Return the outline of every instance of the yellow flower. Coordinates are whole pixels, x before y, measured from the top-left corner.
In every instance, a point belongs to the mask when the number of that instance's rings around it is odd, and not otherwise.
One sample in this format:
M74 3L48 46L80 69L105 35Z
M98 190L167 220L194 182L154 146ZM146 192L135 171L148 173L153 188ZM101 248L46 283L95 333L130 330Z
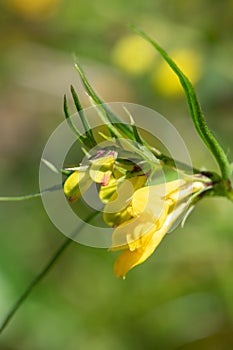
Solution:
M70 202L73 202L77 200L81 197L82 192L84 192L91 186L92 182L88 172L84 171L76 170L71 174L65 182L64 185L64 193L67 197Z
M9 0L9 4L14 11L23 17L27 19L34 20L39 20L43 19L52 13L56 8L57 7L60 0Z
M154 251L168 231L182 218L193 201L194 196L209 188L209 180L204 175L200 174L190 176L186 175L182 178L162 184L148 186L149 173L148 169L142 170L130 157L126 158L122 158L119 153L113 149L105 148L97 151L78 167L67 169L74 171L67 179L64 184L64 192L70 202L78 200L85 191L94 183L98 184L99 197L104 205L103 219L106 224L115 228L112 237L112 245L110 250L124 250L117 259L114 266L114 271L116 276L125 278L126 273L135 266L145 261Z
M121 68L125 71L131 74L135 75L143 73L150 67L153 62L154 58L154 51L152 47L143 39L136 35L129 35L124 37L119 40L114 48L112 55L114 63L115 63Z
M100 150L94 157L90 157L85 164L79 167L75 168L67 168L70 170L75 170L67 179L64 184L64 194L66 195L70 202L74 202L80 198L82 193L84 193L90 187L93 182L102 184L104 186L108 185L110 180L113 169L114 163L117 156L117 153L113 151Z
M116 159L118 155L116 151L103 150L98 151L94 156L89 157L86 162L78 167L65 169L74 171L66 180L64 184L64 193L70 202L73 202L79 199L84 192L94 183L100 184L99 195L100 200L104 203L109 203L105 208L104 220L108 225L113 226L118 225L121 221L117 220L118 215L120 219L121 213L115 214L123 204L119 204L119 200L123 203L129 200L133 192L130 195L129 184L133 190L133 191L145 185L147 179L146 176L141 174L141 169L136 167L134 163L130 162L125 164ZM129 218L130 214L127 214L127 218ZM116 204L117 202L117 209L116 210Z
M185 212L190 204L190 199L194 193L204 191L205 185L201 182L197 181L193 182L188 180L176 180L162 185L157 185L141 188L134 193L131 203L131 210L133 218L123 223L116 228L113 234L113 246L112 250L121 249L126 249L117 259L114 266L114 271L116 276L125 278L126 273L135 266L145 261L154 251L168 231L174 224Z

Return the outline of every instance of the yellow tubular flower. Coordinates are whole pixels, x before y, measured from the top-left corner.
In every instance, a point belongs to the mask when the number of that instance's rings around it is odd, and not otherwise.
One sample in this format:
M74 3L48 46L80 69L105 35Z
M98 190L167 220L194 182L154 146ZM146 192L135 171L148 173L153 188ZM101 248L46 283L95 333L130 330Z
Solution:
M67 197L70 202L73 202L77 200L81 197L82 192L85 192L90 186L92 182L90 177L89 176L88 172L84 171L80 171L76 170L78 171L73 172L64 183L64 193ZM81 192L80 190L81 187Z
M114 272L116 276L125 278L126 273L135 266L145 261L154 251L168 231L174 224L185 212L188 208L190 199L194 193L204 191L205 185L201 182L193 182L182 180L176 180L167 183L166 185L157 185L141 188L134 193L131 203L131 208L133 219L127 221L117 227L113 234L113 250L117 247L120 249L126 249L117 259L114 266Z

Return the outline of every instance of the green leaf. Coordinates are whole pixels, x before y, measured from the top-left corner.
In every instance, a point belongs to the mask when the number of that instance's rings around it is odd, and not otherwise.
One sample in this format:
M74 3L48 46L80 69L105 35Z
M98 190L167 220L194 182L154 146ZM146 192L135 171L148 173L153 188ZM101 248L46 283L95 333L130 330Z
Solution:
M63 106L65 116L68 124L71 129L80 141L83 143L82 139L82 135L81 133L76 127L73 123L70 117L69 111L68 108L67 100L66 95L64 95L64 99Z
M117 126L120 131L125 134L128 138L132 139L133 135L133 134L128 125L122 122L106 105L101 99L95 92L93 88L92 88L83 71L79 64L76 61L75 67L79 74L83 84L86 90L93 100L96 105L102 105L102 107L105 112L109 122L112 123L117 123Z
M144 142L139 133L135 124L135 122L131 114L125 106L124 109L128 116L129 117L132 128L132 129L134 136L135 141L141 144L142 146L144 143Z
M161 47L145 33L138 28L133 25L133 30L137 33L148 42L156 49L178 77L183 88L186 96L190 111L193 122L198 133L208 148L214 156L220 168L222 175L222 180L229 180L231 173L231 169L226 155L224 151L218 142L210 131L207 125L203 114L196 94L193 86L189 80L186 76L177 65L170 57L162 47Z
M90 127L83 111L83 109L77 94L73 86L71 84L70 90L71 88L71 92L75 105L76 108L81 120L87 136L92 143L92 146L95 146L96 144L93 136L92 131Z

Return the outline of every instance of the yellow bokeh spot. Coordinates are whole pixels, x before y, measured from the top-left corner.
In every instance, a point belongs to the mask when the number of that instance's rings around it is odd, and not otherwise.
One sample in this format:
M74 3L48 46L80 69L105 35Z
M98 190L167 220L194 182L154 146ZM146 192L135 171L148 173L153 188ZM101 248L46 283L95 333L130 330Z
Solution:
M137 35L130 35L122 38L117 42L113 50L112 55L113 62L125 71L131 74L140 74L145 72L150 67L153 62L155 54L155 50L143 39Z
M39 20L44 18L51 14L53 12L60 0L9 0L9 3L8 3L12 10L21 16L27 19L34 20Z
M169 96L179 96L183 94L183 89L176 74L172 70L165 61L158 64L155 71L152 75L152 83L156 90L160 92L162 95ZM200 78L202 72L201 65L201 58L198 53L191 49L182 49L184 50L175 51L168 53L173 60L194 85Z

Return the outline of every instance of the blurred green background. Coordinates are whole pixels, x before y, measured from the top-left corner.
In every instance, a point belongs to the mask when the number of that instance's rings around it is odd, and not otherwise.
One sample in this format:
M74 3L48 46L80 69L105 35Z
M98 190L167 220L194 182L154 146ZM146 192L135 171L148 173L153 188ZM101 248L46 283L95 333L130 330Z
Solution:
M120 0L105 1L61 0L0 0L1 39L0 72L1 76L0 187L0 195L14 195L38 191L38 169L43 148L49 136L63 119L62 100L72 82L77 88L84 106L88 106L88 101L73 65L73 52L77 54L92 84L105 101L124 101L137 103L153 108L165 116L177 127L187 144L195 166L212 170L216 169L215 163L197 137L190 120L185 99L176 80L156 53L130 31L128 24L136 24L152 36L176 58L195 85L210 127L232 159L232 99L233 75L232 64L233 0L164 1L138 0L133 2ZM0 339L0 350L14 350L141 349L224 350L233 348L233 261L232 246L233 240L232 203L217 198L200 202L182 230L178 229L164 240L155 253L147 262L131 271L125 281L114 278L113 265L116 255L103 250L73 244L23 305ZM0 203L0 320L31 280L45 264L64 238L49 220L39 198L26 202Z

